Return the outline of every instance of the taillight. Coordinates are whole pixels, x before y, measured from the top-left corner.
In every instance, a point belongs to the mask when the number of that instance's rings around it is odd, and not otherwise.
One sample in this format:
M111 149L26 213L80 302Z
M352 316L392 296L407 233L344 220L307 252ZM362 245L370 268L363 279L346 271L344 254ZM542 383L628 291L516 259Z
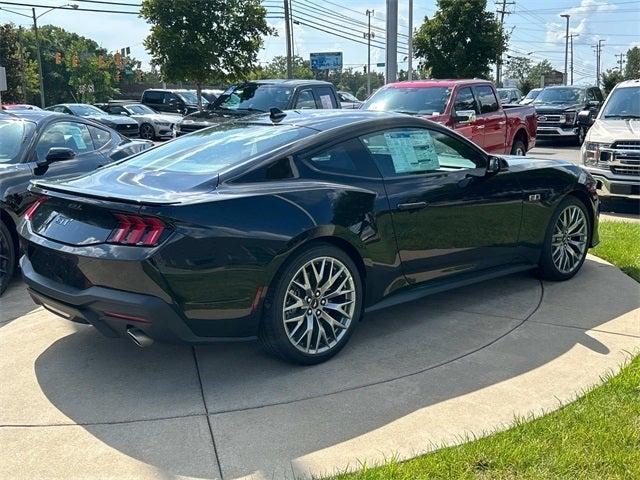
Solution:
M108 243L114 243L124 245L153 246L157 245L160 238L165 229L164 223L157 218L117 213L114 215L118 221L118 225L112 232L107 240Z
M40 206L46 201L48 197L44 196L41 196L36 199L34 203L29 206L29 208L25 211L24 218L25 220L30 221L33 217Z

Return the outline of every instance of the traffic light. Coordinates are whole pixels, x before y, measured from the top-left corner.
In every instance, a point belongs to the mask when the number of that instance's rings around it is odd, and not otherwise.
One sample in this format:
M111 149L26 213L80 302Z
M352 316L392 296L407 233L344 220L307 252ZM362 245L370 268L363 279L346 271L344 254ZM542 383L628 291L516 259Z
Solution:
M62 54L60 52L56 52L55 55L55 64L60 65L62 62Z
M77 54L74 54L72 58L72 67L75 68L79 67L79 58Z
M365 64L363 67L363 73L366 74L367 72L367 67Z

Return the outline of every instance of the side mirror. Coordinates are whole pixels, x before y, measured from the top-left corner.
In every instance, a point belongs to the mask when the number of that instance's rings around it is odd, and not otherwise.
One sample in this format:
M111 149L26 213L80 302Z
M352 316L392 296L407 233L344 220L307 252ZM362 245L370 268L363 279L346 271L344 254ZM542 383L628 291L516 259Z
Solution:
M577 118L577 123L581 126L585 127L589 127L594 123L594 119L589 110L583 110L578 113Z
M453 120L457 123L472 123L476 121L476 112L473 110L459 110L461 111L456 111Z
M43 166L60 161L63 161L72 159L77 155L72 149L64 147L51 147L48 151L46 156L44 160L38 162L38 166Z
M507 162L504 158L492 156L489 159L487 167L487 174L496 174L500 172L508 171L509 167Z

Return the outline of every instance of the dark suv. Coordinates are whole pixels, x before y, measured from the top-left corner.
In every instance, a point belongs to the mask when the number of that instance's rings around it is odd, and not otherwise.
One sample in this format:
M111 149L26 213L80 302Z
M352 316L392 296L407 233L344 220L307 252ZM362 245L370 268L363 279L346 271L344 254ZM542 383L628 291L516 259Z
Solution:
M226 120L256 113L268 112L272 108L277 108L281 110L296 109L337 109L341 108L338 94L333 84L325 81L309 80L277 80L253 81L230 87L203 111L187 115L178 124L178 133L183 134L221 123Z
M585 110L590 111L595 116L598 112L603 102L603 95L598 87L553 86L544 88L532 103L535 107L538 121L537 138L571 138L579 145L583 144L587 128L578 122L578 113Z
M158 112L176 113L184 115L199 111L198 110L197 94L194 90L172 89L148 89L143 92L141 99L141 103L149 107ZM207 100L203 95L202 100L202 104L205 109L208 104Z

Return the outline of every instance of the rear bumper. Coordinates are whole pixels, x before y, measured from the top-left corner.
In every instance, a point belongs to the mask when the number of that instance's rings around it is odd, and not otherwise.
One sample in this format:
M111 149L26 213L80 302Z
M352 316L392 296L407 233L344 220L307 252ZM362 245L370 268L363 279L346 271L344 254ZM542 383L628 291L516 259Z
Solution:
M23 278L34 301L53 313L71 321L92 325L104 335L108 337L127 337L126 329L133 326L155 340L171 343L181 342L194 343L205 343L252 340L256 337L212 336L197 336L187 325L181 314L171 305L157 297L97 286L93 286L80 290L64 285L37 273L33 268L27 256L23 256L20 261Z

